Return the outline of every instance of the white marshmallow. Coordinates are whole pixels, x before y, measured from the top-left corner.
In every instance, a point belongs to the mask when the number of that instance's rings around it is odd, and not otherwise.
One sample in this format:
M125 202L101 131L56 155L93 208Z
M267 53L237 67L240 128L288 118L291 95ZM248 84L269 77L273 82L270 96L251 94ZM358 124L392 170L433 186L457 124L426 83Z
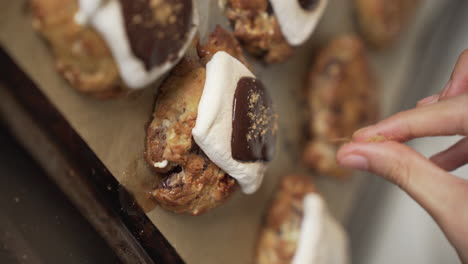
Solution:
M168 160L164 160L160 162L153 162L153 166L156 168L162 168L160 169L167 167L168 163Z
M292 262L294 264L345 264L349 263L348 241L346 233L336 220L331 217L322 198L318 194L313 193L306 195L303 201L304 215L301 225L301 231L295 255Z
M192 17L194 25L188 34L186 42L178 53L177 60L168 61L163 64L153 68L149 71L145 68L144 63L135 56L131 50L129 41L126 33L124 19L122 13L121 6L118 0L110 0L106 2L102 0L79 0L79 10L75 17L76 23L84 25L91 24L103 37L110 49L119 69L120 74L125 84L130 88L142 88L155 81L162 75L172 68L182 57L195 35L198 24L198 13L194 5Z
M328 0L319 0L318 6L311 10L306 10L301 7L298 0L293 0L289 1L283 0L270 0L271 5L278 20L282 32L289 44L296 46L305 42L313 32L324 12L328 3Z
M193 138L198 145L210 159L212 161L225 172L237 180L241 187L243 192L247 194L253 193L260 187L267 165L263 162L239 162L232 157L231 141L232 130L233 101L238 81L243 77L255 77L242 63L225 52L221 51L215 54L206 66L206 79L204 89L199 104L196 124L192 131Z

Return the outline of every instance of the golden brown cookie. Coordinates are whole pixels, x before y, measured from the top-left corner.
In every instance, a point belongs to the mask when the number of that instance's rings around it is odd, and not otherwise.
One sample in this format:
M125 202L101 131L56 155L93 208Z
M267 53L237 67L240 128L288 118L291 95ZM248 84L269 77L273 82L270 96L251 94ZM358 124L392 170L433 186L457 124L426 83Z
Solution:
M393 44L400 34L404 29L420 2L420 0L394 0L390 1L386 0L354 0L355 7L359 28L367 42L376 48L383 49Z
M255 56L260 57L266 62L273 63L283 62L293 54L293 48L287 42L282 33L276 17L269 10L268 0L228 0L226 4L226 14L233 26L234 34L249 53Z
M56 67L63 77L74 87L81 92L100 98L106 98L129 92L133 89L144 88L157 80L168 71L181 59L195 32L198 16L194 13L193 0L161 0L157 1L143 0L138 1L128 0L94 0L94 5L90 5L78 0L31 0L34 28L48 41L56 59Z
M304 151L303 158L306 165L320 173L339 177L348 175L349 171L342 169L336 162L336 151L343 141L350 138L357 129L376 121L378 110L376 82L367 57L365 48L361 39L353 35L344 35L333 40L321 49L315 62L309 73L307 84L305 92L308 106L309 120L307 130L309 138Z
M101 98L112 97L118 95L122 92L124 87L120 78L118 69L110 51L101 36L89 27L85 27L77 24L74 20L74 16L78 10L78 0L31 0L33 15L33 25L35 29L43 35L50 45L55 56L56 62L56 67L60 74L74 87L80 91L87 94L91 94Z
M197 52L201 62L204 65L209 61L216 52L220 51L224 51L228 53L237 59L250 69L250 65L244 57L242 49L235 38L232 33L224 29L218 25L213 32L205 45L197 44Z
M160 92L156 101L153 119L147 130L146 149L146 157L147 161L162 180L152 194L162 207L173 212L197 215L220 205L237 189L236 181L219 168L201 151L192 138L192 131L197 117L198 105L204 88L205 76L205 63L218 51L224 50L240 61L246 62L238 43L230 33L218 26L208 41L207 45L198 45L197 51L200 57L183 59L172 72L160 88ZM166 161L164 168L160 168L159 164Z
M307 194L315 192L316 190L310 179L302 176L294 175L290 175L283 178L266 216L260 235L256 253L256 259L255 263L260 264L290 264L295 254L300 233L303 216L303 204L304 198Z

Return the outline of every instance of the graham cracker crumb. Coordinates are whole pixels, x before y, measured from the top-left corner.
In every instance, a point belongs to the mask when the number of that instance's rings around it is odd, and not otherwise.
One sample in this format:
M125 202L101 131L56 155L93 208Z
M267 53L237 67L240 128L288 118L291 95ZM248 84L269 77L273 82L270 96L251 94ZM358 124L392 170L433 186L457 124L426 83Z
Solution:
M372 137L371 137L367 139L366 138L366 142L371 143L376 143L388 141L390 140L386 137L382 135L377 135Z
M182 9L183 5L180 3L175 5L163 0L150 0L150 6L153 10L153 17L155 21L159 24L165 25L170 24L174 24L177 20L177 13Z
M276 130L276 122L277 116L270 107L266 107L262 105L255 109L261 96L258 92L250 91L248 97L248 103L249 111L247 114L250 120L251 125L246 136L248 141L252 141L260 136L265 136L269 132L273 134Z

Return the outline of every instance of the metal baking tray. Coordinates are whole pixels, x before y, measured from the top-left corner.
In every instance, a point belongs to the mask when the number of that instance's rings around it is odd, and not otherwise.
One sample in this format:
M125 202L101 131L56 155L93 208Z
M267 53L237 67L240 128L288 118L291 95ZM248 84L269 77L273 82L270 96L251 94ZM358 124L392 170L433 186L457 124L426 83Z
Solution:
M252 262L257 232L262 216L279 178L286 173L301 172L314 177L334 216L347 226L357 230L353 217L360 209L364 199L368 199L365 190L372 187L366 175L358 174L345 181L339 181L313 174L301 166L299 140L302 136L301 106L298 102L308 69L313 60L316 49L334 36L355 31L351 2L347 0L332 0L316 32L306 44L296 50L293 58L281 65L265 65L250 57L255 72L271 91L280 116L280 141L279 154L266 176L261 189L254 195L248 196L238 193L222 207L199 217L172 214L157 207L153 209L141 192L146 180L152 178L143 164L144 127L150 118L156 86L128 97L109 101L99 101L79 94L72 89L55 73L52 57L45 43L33 32L26 0L0 1L0 117L6 122L13 133L114 249L123 261L129 263L218 263L220 258L225 263L248 263ZM404 106L402 98L418 98L423 92L408 90L414 67L421 56L428 34L446 8L453 7L455 2L427 0L397 44L386 52L370 52L371 61L379 82L383 117ZM202 39L218 23L229 26L213 0L198 0L202 19L200 27Z

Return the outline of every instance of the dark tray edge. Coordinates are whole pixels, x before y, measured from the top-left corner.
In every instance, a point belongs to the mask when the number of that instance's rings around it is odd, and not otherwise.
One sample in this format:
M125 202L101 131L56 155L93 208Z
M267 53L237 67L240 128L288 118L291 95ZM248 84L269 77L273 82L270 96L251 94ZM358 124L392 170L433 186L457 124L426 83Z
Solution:
M5 90L0 93L0 114L15 136L33 156L81 212L111 246L124 263L184 263L181 258L167 240L135 202L132 196L122 187L89 147L29 77L19 67L0 45L0 83L5 85L0 90Z

